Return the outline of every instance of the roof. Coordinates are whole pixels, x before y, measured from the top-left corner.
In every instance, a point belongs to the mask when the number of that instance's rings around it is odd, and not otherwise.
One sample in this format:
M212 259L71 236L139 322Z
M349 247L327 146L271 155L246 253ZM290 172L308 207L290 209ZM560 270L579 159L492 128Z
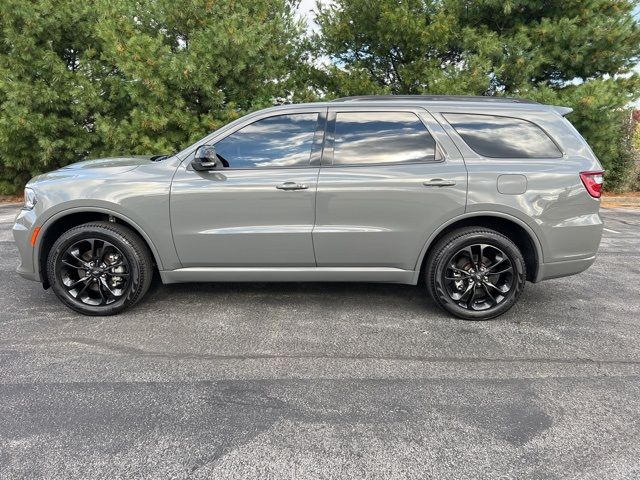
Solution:
M524 98L496 96L473 96L451 95L365 95L338 98L326 103L332 104L339 103L366 103L373 105L382 103L395 102L408 104L417 103L429 103L434 106L445 107L459 106L463 104L473 109L485 107L489 104L496 107L508 108L511 106L532 110L554 111L560 115L565 116L572 112L572 108L561 106L548 105Z
M505 103L534 104L540 104L531 100L513 97L487 96L441 95L366 95L362 96L353 96L338 98L330 102L352 102L375 101L406 101L433 102L452 102Z

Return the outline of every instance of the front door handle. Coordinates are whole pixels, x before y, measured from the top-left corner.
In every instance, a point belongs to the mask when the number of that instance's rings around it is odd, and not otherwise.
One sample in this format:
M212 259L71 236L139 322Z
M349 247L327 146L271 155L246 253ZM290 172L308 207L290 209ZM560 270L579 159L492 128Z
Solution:
M440 178L436 178L434 179L428 180L423 182L423 185L429 187L438 187L455 186L456 182L451 180L447 180Z
M284 182L284 183L277 185L276 186L277 189L282 190L288 191L297 190L305 190L309 188L308 185L304 184L300 184L295 182Z

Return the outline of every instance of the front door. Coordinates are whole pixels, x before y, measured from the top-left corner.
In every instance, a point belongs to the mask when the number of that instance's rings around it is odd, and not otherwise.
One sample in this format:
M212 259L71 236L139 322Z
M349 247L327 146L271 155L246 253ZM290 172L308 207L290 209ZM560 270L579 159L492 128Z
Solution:
M466 200L467 174L462 157L440 125L425 111L420 109L383 107L378 109L338 106L329 108L326 141L318 184L316 203L316 223L313 234L317 265L321 267L381 267L415 270L421 252L428 238L449 219L464 213Z
M171 190L171 222L175 245L183 267L206 266L233 267L316 266L311 235L315 213L315 198L320 150L323 136L325 112L320 109L293 109L289 111L272 112L241 124L234 131L212 141L224 167L216 170L202 172L194 171L187 159L175 174Z

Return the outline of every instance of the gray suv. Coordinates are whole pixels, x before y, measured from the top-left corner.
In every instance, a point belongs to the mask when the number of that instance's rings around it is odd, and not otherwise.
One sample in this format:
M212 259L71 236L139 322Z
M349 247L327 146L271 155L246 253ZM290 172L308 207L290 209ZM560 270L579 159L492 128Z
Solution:
M79 162L30 180L25 190L25 204L12 227L21 257L18 273L52 288L62 303L88 316L115 314L133 305L145 295L156 269L163 282L320 281L383 282L423 286L437 304L455 316L472 320L490 319L507 311L517 301L527 280L533 282L580 273L594 263L603 227L599 212L599 200L604 171L589 146L564 116L572 110L518 99L479 97L392 96L343 98L333 102L281 106L252 113L222 128L176 154L152 157L121 157Z

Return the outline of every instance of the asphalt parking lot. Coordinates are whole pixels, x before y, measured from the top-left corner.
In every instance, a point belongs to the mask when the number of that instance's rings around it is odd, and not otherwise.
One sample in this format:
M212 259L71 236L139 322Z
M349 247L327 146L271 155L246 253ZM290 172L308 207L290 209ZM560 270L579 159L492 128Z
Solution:
M596 265L579 276L527 286L519 304L501 318L483 324L453 320L437 309L418 287L358 284L213 284L155 285L143 303L125 315L103 318L81 317L62 306L51 292L14 274L18 253L9 231L18 207L0 206L0 478L275 478L451 478L640 478L640 211L603 210L607 228Z

